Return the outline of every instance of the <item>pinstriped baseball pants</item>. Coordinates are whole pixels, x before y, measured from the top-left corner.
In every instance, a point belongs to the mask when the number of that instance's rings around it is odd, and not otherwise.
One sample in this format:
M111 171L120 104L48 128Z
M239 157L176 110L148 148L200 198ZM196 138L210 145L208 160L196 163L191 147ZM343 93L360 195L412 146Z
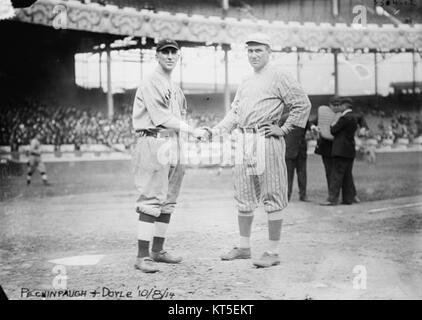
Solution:
M286 207L288 203L287 190L287 171L285 161L285 143L284 138L269 137L265 139L265 159L263 160L264 166L260 173L250 170L250 165L245 161L239 164L235 163L234 172L235 199L237 203L237 207L240 214L251 214L257 207L259 202L263 202L265 211L270 214L280 211Z

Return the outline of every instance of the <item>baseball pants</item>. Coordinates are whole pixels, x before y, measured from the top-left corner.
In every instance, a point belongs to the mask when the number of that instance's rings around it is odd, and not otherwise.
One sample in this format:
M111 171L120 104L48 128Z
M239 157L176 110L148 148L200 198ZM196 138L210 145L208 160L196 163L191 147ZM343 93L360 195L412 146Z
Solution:
M254 172L254 170L250 170L251 166L249 161L250 155L244 154L246 160L241 163L235 163L234 170L234 176L235 198L239 214L251 215L261 201L264 205L265 211L275 219L282 218L274 215L280 215L280 211L286 207L288 203L287 190L287 171L285 161L285 143L284 138L278 138L270 137L265 139L265 152L262 148L263 155L259 155L260 149L255 147L256 159L262 159L264 165L262 171L258 172Z
M181 187L185 171L184 165L177 163L166 163L160 155L161 151L170 140L148 136L146 137L138 137L136 145L134 147L132 158L132 162L134 170L135 184L139 194L136 204L136 211L157 217L162 213L169 214L173 213ZM178 148L176 141L172 147Z
M32 175L35 171L37 169L42 174L46 173L46 169L44 164L41 160L41 156L30 155L29 157L28 164L28 174Z

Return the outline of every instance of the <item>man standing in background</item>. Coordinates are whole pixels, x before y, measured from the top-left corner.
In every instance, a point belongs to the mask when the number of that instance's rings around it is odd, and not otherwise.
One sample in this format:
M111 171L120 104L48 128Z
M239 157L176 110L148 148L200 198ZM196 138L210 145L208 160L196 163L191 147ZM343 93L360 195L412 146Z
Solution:
M355 133L357 129L357 118L352 109L352 100L349 98L339 98L333 107L333 111L340 113L340 117L336 121L331 124L331 133L334 137L332 145L332 169L330 178L329 197L327 202L322 203L322 205L337 205L339 201L340 189L342 192L342 204L350 204L359 202L356 193L352 172L354 159L356 155L355 137Z
M320 155L323 163L327 185L327 195L330 191L330 183L332 168L333 166L332 161L332 145L334 137L330 134L330 125L333 120L336 116L335 115L334 107L337 102L339 98L336 96L329 98L329 106L320 106L318 109L318 117L316 123L311 124L311 130L318 135L316 147L314 153ZM326 130L320 129L324 126L327 126Z
M309 124L308 122L306 128L302 128L296 126L284 137L286 145L286 151L285 158L287 170L288 182L288 199L290 202L292 193L295 171L297 175L297 181L299 192L299 201L309 202L306 192L307 184L307 150L306 131ZM289 115L286 114L281 117L280 125L283 125Z
M40 172L44 185L48 186L49 184L47 177L45 165L42 161L41 156L41 138L42 140L41 134L38 133L31 141L29 147L29 156L27 165L28 165L27 181L27 185L31 185L31 178L36 169Z

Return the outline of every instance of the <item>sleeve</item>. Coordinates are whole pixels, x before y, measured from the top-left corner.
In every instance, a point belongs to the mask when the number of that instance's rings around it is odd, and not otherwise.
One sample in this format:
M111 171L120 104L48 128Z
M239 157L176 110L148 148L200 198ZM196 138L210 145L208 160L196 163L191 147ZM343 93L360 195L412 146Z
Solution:
M159 126L175 117L171 112L171 111L166 103L167 98L166 95L166 90L168 90L169 95L171 90L161 88L159 83L151 79L150 81L146 81L141 87L136 96L135 101L136 104L143 104L147 110L150 117L152 121L155 126Z
M225 116L213 129L218 130L229 132L238 124L238 113L240 98L240 88L239 88L236 93L235 97L231 105L231 109L229 111Z
M308 120L311 108L311 104L308 97L301 87L298 82L288 75L284 73L280 73L278 80L278 93L284 104L289 110L289 116L282 127L281 126L282 131L286 134L292 130L295 125L304 129Z
M182 118L182 119L186 119L189 109L188 111L188 106L186 98L181 89L179 87L180 101L180 110Z
M331 134L335 136L336 135L346 126L347 126L347 119L344 117L340 117L337 122L334 123L330 128L330 130Z

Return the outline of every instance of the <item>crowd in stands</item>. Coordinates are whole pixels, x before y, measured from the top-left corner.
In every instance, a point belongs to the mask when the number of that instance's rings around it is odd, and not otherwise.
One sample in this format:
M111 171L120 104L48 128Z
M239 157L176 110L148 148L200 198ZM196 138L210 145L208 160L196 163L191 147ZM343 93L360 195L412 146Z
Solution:
M400 112L396 110L390 111L370 109L361 113L364 120L364 124L360 126L357 135L361 138L371 138L375 139L380 143L384 140L390 140L395 143L399 139L408 139L410 143L416 138L422 135L422 114L413 112Z
M5 108L0 114L0 145L7 146L11 146L13 150L18 150L18 146L23 145L28 145L31 139L39 132L43 138L41 143L45 144L54 145L58 149L60 145L67 144L74 144L77 151L82 144L101 144L109 146L116 144L122 144L129 148L133 141L131 117L131 105L123 105L111 120L101 112L89 110L82 110L75 107L61 107L54 104L44 104L34 100L27 99L27 100L12 101L9 103L15 107L11 108ZM212 126L219 122L219 118L215 115L188 115L188 123L195 127L202 126Z
M77 151L81 144L101 144L109 146L116 144L122 144L129 148L133 141L131 118L131 105L120 106L113 119L108 119L104 113L91 110L85 110L75 107L61 107L53 103L41 103L35 100L27 99L8 102L14 108L2 107L0 114L0 145L10 145L14 151L21 145L27 145L37 132L43 136L42 143L53 145L57 147L64 144L74 144ZM416 138L422 135L422 120L420 114L393 111L389 111L364 108L356 108L358 113L362 114L360 126L357 134L359 138L375 138L380 144L384 139L389 139L395 142L400 138L408 138L410 143ZM210 114L190 115L188 117L188 123L194 127L208 126L212 127L221 120L221 116Z
M1 126L0 139L0 145L10 145L14 151L21 145L27 145L36 133L40 133L43 138L41 143L53 145L58 147L64 144L73 144L77 150L83 144L102 144L106 145L121 144L128 146L131 144L132 137L131 130L131 116L128 111L116 114L112 120L108 119L102 112L96 112L81 110L75 107L62 107L52 104L45 105L36 101L26 100L13 103L14 107L5 109L0 115Z

